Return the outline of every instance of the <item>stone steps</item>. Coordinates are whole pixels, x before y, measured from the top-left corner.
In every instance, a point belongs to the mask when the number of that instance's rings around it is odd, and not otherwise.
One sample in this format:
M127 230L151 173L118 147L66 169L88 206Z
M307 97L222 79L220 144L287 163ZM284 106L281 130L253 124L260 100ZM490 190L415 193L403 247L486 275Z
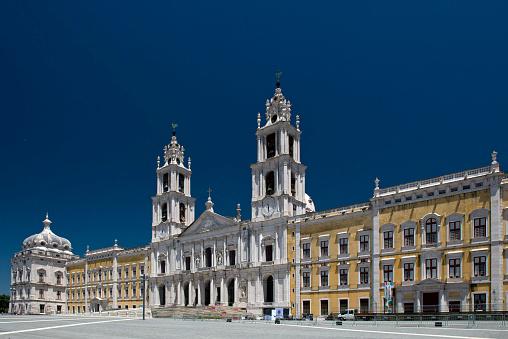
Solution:
M213 319L221 319L228 318L239 319L243 316L250 315L244 310L239 308L223 306L192 307L170 306L171 307L152 308L152 316L155 318L190 318Z

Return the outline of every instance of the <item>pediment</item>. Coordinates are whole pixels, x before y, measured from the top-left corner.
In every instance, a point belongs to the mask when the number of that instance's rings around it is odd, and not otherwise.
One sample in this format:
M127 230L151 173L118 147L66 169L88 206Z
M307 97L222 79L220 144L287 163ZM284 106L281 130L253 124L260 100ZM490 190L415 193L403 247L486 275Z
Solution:
M186 236L200 234L217 231L221 229L235 225L235 221L226 217L220 215L210 211L206 211L201 214L199 218L186 229L181 235Z
M444 283L436 279L434 279L428 278L430 279L425 279L416 284L416 285L423 286L429 286L433 285L433 286L437 285L441 285Z

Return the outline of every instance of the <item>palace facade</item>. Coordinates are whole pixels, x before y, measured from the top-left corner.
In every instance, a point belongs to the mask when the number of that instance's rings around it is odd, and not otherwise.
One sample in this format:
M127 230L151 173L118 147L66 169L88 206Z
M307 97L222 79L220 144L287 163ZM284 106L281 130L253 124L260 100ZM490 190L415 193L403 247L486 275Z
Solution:
M251 219L243 219L239 204L234 218L215 213L211 193L205 203L204 211L196 218L196 202L191 193L191 159L185 155L174 131L161 159L157 160L155 194L152 199L151 244L126 251L115 244L111 247L87 252L83 258L74 257L68 244L66 256L50 270L63 273L62 287L66 292L60 310L73 313L141 307L143 299L141 277L145 271L148 276L145 294L147 303L151 308L200 307L218 305L238 307L255 314L267 314L277 307L285 314L300 317L309 314L324 316L351 308L361 312L451 312L508 310L507 248L508 244L508 178L501 170L494 151L489 166L384 189L376 178L372 196L363 203L318 212L306 190L306 167L301 161L301 133L299 116L292 117L292 107L277 82L274 95L266 101L264 120L258 112L256 134L257 156L251 167ZM20 281L18 272L29 268L17 253L13 259L12 312L19 312ZM49 248L37 238L29 246Z

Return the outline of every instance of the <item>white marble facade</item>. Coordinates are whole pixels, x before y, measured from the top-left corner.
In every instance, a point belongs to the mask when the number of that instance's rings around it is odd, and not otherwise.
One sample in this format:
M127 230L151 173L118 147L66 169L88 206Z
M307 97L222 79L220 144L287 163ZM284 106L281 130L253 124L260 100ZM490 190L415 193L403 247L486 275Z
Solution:
M291 103L284 97L278 83L273 97L266 102L266 120L264 126L258 113L257 144L257 162L251 166L252 176L252 220L241 220L240 206L237 206L237 214L235 218L225 217L214 212L213 203L210 196L205 204L205 211L194 222L194 202L190 190L191 163L189 158L185 167L183 155L184 149L178 142L174 132L170 143L164 148L164 163L157 162L157 193L153 200L153 212L151 254L150 303L153 307L224 305L244 308L253 313L260 314L275 308L289 309L290 284L289 265L287 258L287 218L315 209L305 190L305 166L300 163L300 122L297 115L294 126L291 120Z

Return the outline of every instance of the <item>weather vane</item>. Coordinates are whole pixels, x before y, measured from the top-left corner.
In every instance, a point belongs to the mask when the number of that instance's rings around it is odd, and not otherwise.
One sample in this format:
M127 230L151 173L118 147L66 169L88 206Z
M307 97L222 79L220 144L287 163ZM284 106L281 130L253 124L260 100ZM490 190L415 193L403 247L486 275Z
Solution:
M276 83L276 87L279 88L280 86L280 81L282 74L282 72L280 71L276 71L275 74Z
M174 123L172 123L171 126L173 130L173 135L176 135L176 129L178 126L178 124Z
M208 193L208 198L211 199L211 194L212 190L210 186L207 191Z

